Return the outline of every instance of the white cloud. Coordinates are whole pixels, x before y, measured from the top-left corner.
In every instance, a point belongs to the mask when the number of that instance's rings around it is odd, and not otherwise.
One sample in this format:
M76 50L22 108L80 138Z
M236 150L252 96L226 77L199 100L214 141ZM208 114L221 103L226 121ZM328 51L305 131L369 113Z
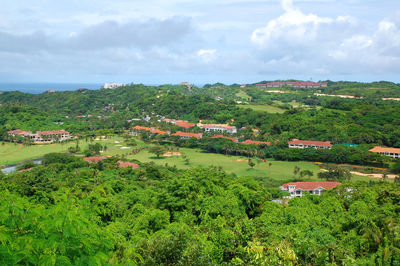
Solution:
M214 59L217 51L216 49L201 49L197 51L197 55L203 60L206 62L208 62Z

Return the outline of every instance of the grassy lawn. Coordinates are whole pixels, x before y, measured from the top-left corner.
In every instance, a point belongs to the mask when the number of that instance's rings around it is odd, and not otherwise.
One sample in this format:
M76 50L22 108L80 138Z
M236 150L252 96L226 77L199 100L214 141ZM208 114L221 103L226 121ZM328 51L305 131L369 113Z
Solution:
M89 144L100 143L107 146L107 150L101 154L106 155L124 155L129 159L135 159L144 162L153 162L159 165L164 165L175 166L181 169L187 169L198 166L213 166L220 167L225 171L229 173L233 173L239 176L243 176L256 177L262 180L268 177L274 180L282 183L293 179L293 170L296 165L302 170L310 170L315 174L310 180L319 180L316 173L320 172L319 167L310 162L298 162L276 161L272 159L268 159L264 162L263 160L258 162L253 158L255 165L252 169L248 164L248 158L239 156L205 153L198 149L180 148L179 152L185 155L190 160L188 165L181 156L176 156L156 158L154 154L148 152L149 145L138 139L135 139L138 145L133 148L140 148L144 147L145 149L134 155L131 154L132 148L127 146L121 137L113 137L109 139L86 142L82 139L79 144L83 151ZM0 165L4 165L16 163L31 159L39 158L48 153L55 152L67 152L68 147L75 146L75 142L70 143L24 146L17 144L8 143L0 146ZM367 177L357 176L353 175L353 180L371 180Z
M253 105L249 104L247 105L237 105L241 108L249 108L254 110L255 111L271 113L284 113L285 111L285 110L274 106L268 105Z
M247 101L249 101L253 98L251 96L247 95L247 93L241 90L240 92L236 94L236 98L237 97L241 98Z
M68 148L77 144L74 142L63 143L49 144L26 146L20 144L8 143L3 144L5 145L0 145L0 165L5 165L17 163L28 160L39 158L48 153L57 152L64 153L68 152ZM120 149L125 145L114 143L117 141L123 142L122 138L114 137L106 140L100 140L91 142L87 142L84 140L79 140L79 145L82 151L86 149L89 144L93 144L97 142L108 147L106 153L111 155L115 155L128 150Z

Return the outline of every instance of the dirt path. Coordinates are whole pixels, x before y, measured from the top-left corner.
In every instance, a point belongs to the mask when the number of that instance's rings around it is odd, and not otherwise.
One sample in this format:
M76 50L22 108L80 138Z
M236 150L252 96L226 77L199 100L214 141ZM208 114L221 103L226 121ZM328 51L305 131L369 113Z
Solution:
M23 147L24 147L21 143L20 146L18 148L7 153L4 154L7 155L8 155L15 152Z

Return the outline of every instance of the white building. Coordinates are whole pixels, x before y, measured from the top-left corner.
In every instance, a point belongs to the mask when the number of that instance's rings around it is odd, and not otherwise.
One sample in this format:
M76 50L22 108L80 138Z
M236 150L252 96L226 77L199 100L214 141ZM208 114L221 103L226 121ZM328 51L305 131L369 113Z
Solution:
M288 147L291 148L299 148L303 149L306 148L325 149L331 149L332 145L330 142L331 141L313 141L303 140L293 139L293 140L288 142Z
M303 192L307 192L314 195L321 195L322 191L334 188L342 184L338 182L325 181L327 182L294 182L286 183L281 186L281 190L289 192L290 194L289 198L297 197L301 197L303 196Z
M224 132L228 133L233 134L237 133L237 130L235 126L230 126L226 124L207 124L203 125L198 125L205 130L205 132L216 132L220 133Z
M390 157L395 158L400 158L400 148L391 148L375 146L375 147L369 150L369 152L373 152L376 153Z
M105 83L103 86L104 89L114 89L119 87L124 86L124 84L118 83Z

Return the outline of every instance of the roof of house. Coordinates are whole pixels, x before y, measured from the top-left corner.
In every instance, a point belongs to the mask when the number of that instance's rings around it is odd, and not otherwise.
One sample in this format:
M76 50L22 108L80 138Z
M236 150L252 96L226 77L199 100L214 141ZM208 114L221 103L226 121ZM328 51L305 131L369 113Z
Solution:
M186 136L191 137L200 138L202 137L202 133L192 133L177 131L177 132L170 135L175 136Z
M119 161L118 160L119 167L132 167L132 169L136 169L140 167L138 164L129 162Z
M37 131L36 134L39 135L46 135L61 134L65 134L69 133L69 132L62 129L63 130L47 131Z
M194 127L195 125L194 123L190 123L186 121L180 120L179 120L174 123L174 124L178 126L187 128Z
M142 130L149 131L150 133L164 135L162 134L167 134L170 132L164 131L162 131L156 128L152 127L153 128L147 127L145 127L137 125L138 126L136 126L131 129Z
M382 153L400 153L400 148L392 148L376 146L368 151L371 151L369 152Z
M288 191L288 186L295 186L295 188L294 190L300 189L305 190L313 190L319 188L328 189L332 189L342 184L340 182L326 181L319 182L317 181L315 182L311 181L309 182L291 182L283 184L281 187Z
M30 131L23 131L19 129L15 129L17 130L8 131L8 134L12 134L23 135L28 135L33 133Z
M91 157L86 157L82 159L86 161L86 162L93 163L93 162L96 163L107 158L106 156L95 156Z
M238 142L238 138L236 137L230 137L224 136L219 134L219 135L212 136L211 138L221 138L228 139L234 142Z
M330 147L333 145L329 142L331 141L317 141L303 140L293 139L293 140L288 142L288 144L300 144L307 145L324 146Z
M248 139L242 142L241 143L241 144L250 145L257 145L264 144L268 146L272 144L270 142L262 141L257 141Z

